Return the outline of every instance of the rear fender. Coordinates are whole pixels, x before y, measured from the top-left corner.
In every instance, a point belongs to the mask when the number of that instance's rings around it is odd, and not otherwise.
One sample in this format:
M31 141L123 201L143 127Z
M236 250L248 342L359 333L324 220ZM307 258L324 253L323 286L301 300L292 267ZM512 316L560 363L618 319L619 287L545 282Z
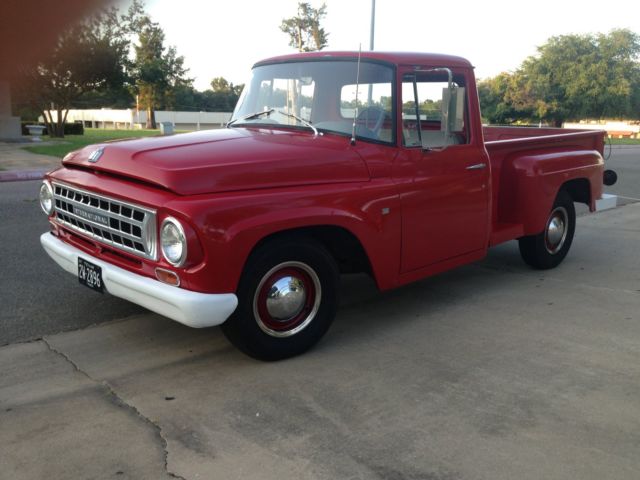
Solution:
M516 155L506 160L502 170L501 189L499 197L498 216L501 222L522 224L525 235L537 234L543 230L549 213L559 190L564 187L568 188L585 181L588 185L588 193L581 192L577 195L573 195L574 201L583 201L586 197L591 211L595 211L595 200L601 197L604 162L600 153L594 150L528 153L524 155Z

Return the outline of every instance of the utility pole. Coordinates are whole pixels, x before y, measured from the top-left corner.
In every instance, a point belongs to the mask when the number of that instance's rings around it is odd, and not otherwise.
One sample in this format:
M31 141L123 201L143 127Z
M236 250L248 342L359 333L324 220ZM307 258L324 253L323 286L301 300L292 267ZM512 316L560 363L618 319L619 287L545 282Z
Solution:
M373 51L374 49L375 23L375 0L372 0L371 15L370 37L370 50Z

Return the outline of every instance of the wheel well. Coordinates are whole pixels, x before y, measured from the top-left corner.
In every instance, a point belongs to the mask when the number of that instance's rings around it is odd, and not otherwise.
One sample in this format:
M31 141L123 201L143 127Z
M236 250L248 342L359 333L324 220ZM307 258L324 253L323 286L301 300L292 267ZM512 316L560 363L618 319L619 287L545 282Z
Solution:
M282 231L274 233L260 240L254 247L251 252L252 254L266 243L276 242L283 239L300 238L302 242L306 238L310 238L322 244L333 257L339 269L340 273L356 273L363 272L371 275L372 271L368 257L362 245L357 237L347 230L342 227L327 225L325 226L317 226L305 227Z
M568 192L572 198L574 202L583 203L590 206L591 195L590 190L590 185L588 180L584 178L580 178L569 181L563 184L561 188Z

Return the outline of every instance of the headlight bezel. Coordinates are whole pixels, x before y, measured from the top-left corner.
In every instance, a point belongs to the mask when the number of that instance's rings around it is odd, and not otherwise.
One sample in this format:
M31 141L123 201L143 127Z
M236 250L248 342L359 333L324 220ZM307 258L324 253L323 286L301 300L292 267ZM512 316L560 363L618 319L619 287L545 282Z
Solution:
M48 180L44 180L41 185L39 191L39 202L40 206L44 213L48 216L52 215L55 206L55 202L53 189L51 184ZM50 204L48 209L45 204L46 199L44 199L43 190L47 190L46 191L48 195L48 200Z
M169 264L177 268L181 267L186 263L188 251L188 239L186 235L185 230L180 221L173 217L166 217L162 222L160 229L159 236L160 249L163 257ZM165 240L164 236L165 228L170 228L169 226L173 227L177 230L178 238L182 248L180 257L176 260L172 259L169 254L165 251Z

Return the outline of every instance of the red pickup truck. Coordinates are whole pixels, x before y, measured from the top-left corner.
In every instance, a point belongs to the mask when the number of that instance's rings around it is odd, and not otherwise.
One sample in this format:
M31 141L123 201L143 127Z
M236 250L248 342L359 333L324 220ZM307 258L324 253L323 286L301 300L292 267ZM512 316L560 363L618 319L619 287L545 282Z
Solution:
M90 146L65 156L62 167L46 175L39 198L52 228L40 238L45 251L60 265L91 289L121 297L191 327L220 326L230 341L252 357L273 360L300 354L315 344L328 329L336 313L340 273L367 272L383 291L483 258L491 246L517 238L524 262L541 269L556 267L569 251L575 228L574 202L584 203L593 211L602 193L604 132L483 126L472 64L459 57L416 53L317 52L272 58L256 64L227 128L165 137L130 140Z

